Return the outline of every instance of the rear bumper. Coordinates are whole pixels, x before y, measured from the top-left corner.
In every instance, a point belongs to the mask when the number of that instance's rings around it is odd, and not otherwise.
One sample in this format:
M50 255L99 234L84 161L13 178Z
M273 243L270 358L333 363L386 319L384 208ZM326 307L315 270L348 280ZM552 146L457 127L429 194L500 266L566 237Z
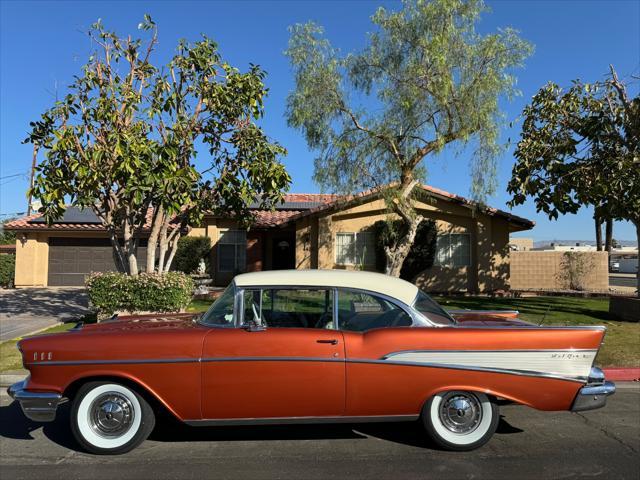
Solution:
M616 390L615 384L610 381L605 381L604 374L600 369L593 367L587 385L583 386L579 391L572 405L571 412L591 410L604 407L606 404L607 397L614 394Z
M55 420L58 405L68 400L59 393L53 392L32 392L25 390L26 380L10 385L6 392L19 403L25 416L31 420L38 422L50 422Z

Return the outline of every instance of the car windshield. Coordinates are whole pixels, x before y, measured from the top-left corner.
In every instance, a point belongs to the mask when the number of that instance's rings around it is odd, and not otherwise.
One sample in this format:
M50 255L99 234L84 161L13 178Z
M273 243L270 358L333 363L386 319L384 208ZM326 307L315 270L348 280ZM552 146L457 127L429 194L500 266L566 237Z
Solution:
M435 301L428 295L421 291L419 291L413 306L414 308L432 322L438 325L451 325L455 323L452 317Z
M234 326L234 320L233 316L234 310L235 287L231 283L223 293L211 306L204 315L200 318L199 323L210 326Z

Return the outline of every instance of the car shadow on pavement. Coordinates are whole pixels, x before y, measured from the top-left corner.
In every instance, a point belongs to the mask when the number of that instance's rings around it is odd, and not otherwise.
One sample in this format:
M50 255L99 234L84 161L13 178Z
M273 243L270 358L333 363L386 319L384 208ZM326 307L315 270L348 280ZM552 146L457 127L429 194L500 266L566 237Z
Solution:
M7 406L0 407L0 437L17 440L33 440L32 432L42 428L45 436L53 442L59 445L72 450L79 450L79 446L75 441L69 427L69 408L68 404L64 404L59 407L55 422L40 423L32 421L25 417L18 402L14 401Z
M200 442L217 441L222 442L245 441L256 441L358 439L374 438L415 447L432 449L437 448L428 438L419 422L347 424L319 424L297 425L254 426L200 427L192 427L170 418L160 417L149 439L155 441L172 443L183 442ZM8 406L0 407L0 437L17 440L33 440L32 432L42 427L45 436L51 441L63 447L77 451L81 450L72 435L69 426L69 403L59 406L56 421L48 423L40 423L31 421L24 416L18 403L14 401ZM511 434L524 431L511 425L501 415L496 434Z

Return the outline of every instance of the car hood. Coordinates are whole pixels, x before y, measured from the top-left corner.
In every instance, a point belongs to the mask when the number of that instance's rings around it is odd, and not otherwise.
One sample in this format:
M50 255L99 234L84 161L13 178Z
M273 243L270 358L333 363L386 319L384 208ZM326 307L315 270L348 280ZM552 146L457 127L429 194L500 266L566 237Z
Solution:
M186 329L197 328L198 324L192 320L200 315L199 314L189 313L181 313L177 314L159 314L123 316L93 324L86 324L81 326L81 331L88 333L101 333L121 331L146 330L182 330Z

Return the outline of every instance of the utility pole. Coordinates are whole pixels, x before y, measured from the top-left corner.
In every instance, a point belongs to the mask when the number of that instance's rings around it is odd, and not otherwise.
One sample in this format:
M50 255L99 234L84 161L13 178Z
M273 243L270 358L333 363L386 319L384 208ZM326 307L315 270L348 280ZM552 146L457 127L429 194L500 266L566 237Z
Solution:
M37 144L34 143L31 169L30 176L30 186L29 188L28 199L27 216L31 215L32 211L32 191L34 184L34 179L36 163L38 149Z

